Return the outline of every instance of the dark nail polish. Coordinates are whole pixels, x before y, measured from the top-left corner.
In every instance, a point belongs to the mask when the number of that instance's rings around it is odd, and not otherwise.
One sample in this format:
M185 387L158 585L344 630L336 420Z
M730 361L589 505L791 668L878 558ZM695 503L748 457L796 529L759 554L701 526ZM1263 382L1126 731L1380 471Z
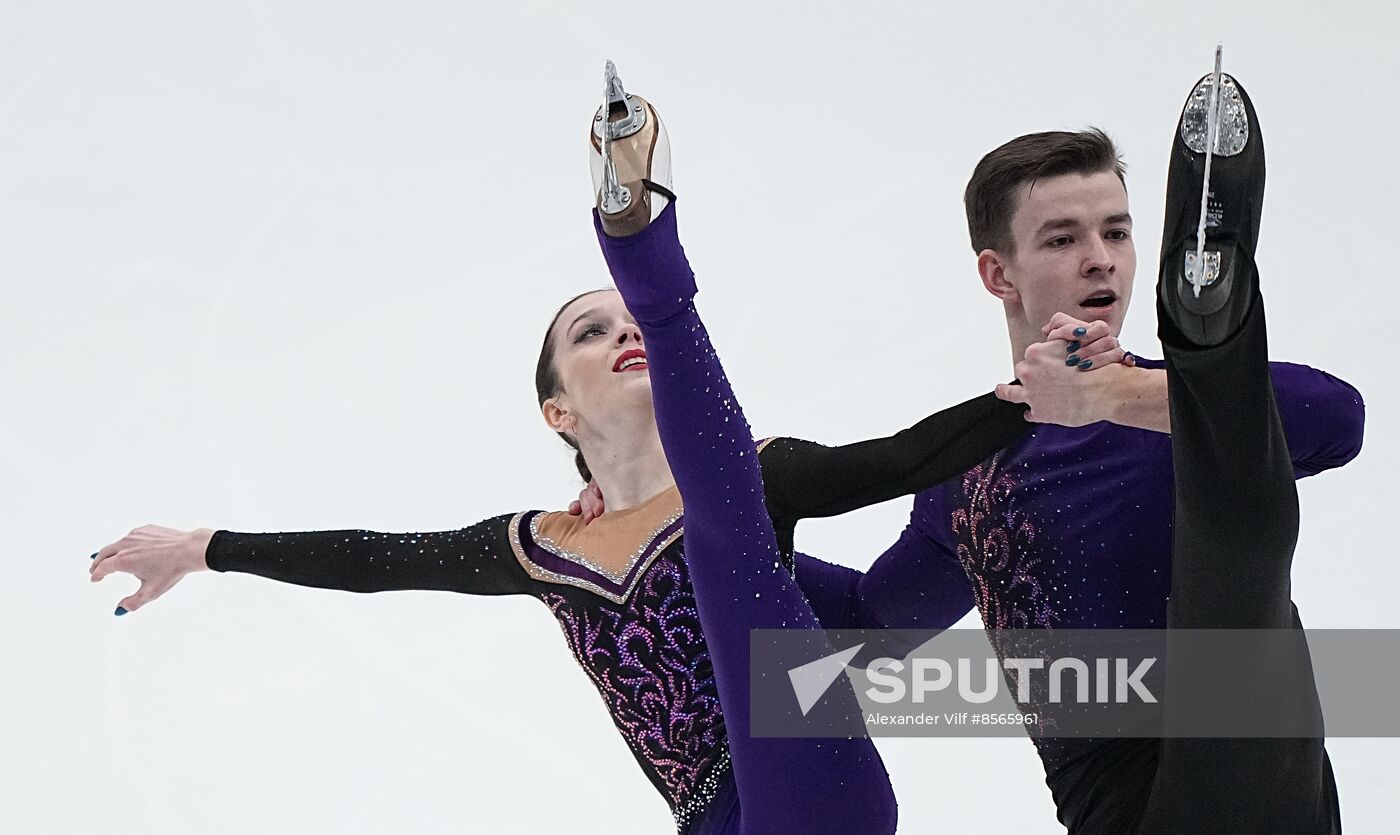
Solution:
M129 612L123 607L119 606L115 609L114 616L123 616Z
M1077 340L1071 342L1067 347L1067 353L1072 353L1076 351L1081 347L1081 343Z
M1068 357L1065 364L1068 366L1073 366L1079 363L1079 357L1076 355L1072 355Z
M1077 337L1083 336L1087 334L1087 328L1082 326L1074 329L1073 335Z
M96 553L98 552L94 552L90 557L90 559L95 559L98 554Z
M1078 365L1081 370L1088 370L1093 364L1093 360L1085 360Z

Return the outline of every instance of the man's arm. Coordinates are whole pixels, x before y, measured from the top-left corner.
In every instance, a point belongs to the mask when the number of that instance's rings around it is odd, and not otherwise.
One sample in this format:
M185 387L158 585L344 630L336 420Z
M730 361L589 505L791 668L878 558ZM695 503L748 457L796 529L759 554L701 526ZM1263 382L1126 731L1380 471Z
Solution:
M1029 405L1028 420L1076 427L1105 420L1122 425L1166 433L1171 432L1165 361L1146 360L1123 354L1123 360L1085 369L1066 367L1060 355L1079 347L1081 338L1098 346L1119 347L1102 322L1083 322L1060 312L1042 330L1046 341L1030 345L1016 368L1020 386L997 386L998 398ZM1348 463L1360 452L1364 430L1365 408L1358 390L1330 374L1296 363L1271 362L1270 367L1274 393L1297 478L1301 478Z
M1120 425L1164 433L1171 433L1165 369L1132 366L1125 363L1109 373L1102 390L1103 404L1095 411L1106 415L1105 419Z
M863 572L797 553L795 577L824 628L876 630L868 633L868 644L855 663L858 667L879 656L905 657L934 633L949 628L975 607L972 589L947 532L946 514L942 509L940 487L918 495L910 521L898 539ZM941 533L935 529L940 521L944 524Z
M1365 406L1362 396L1353 386L1325 372L1303 365L1275 361L1270 366L1277 404L1297 477L1301 478L1347 464L1360 453L1364 436Z
M1359 454L1364 436L1365 404L1359 392L1348 383L1323 371L1295 363L1270 362L1270 371L1276 400L1296 477L1302 478L1345 465ZM1170 432L1164 362L1138 359L1138 367L1128 370L1107 403L1112 423Z
M1031 405L1031 420L1059 424L1061 416L1071 413L1065 406L1080 401L1073 409L1077 426L1100 420L1165 433L1171 432L1165 363L1158 360L1135 359L1135 364L1110 365L1081 374L1072 369L1047 368L1053 375L1029 375L1025 400ZM1364 434L1365 410L1363 399L1354 387L1325 372L1295 363L1271 362L1270 367L1275 396L1297 478L1301 478L1344 465L1359 454Z

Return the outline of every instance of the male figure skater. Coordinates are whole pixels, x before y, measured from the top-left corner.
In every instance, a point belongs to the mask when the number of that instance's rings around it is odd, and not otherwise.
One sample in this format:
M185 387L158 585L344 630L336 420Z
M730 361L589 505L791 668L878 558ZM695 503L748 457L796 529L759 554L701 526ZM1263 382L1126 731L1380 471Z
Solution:
M970 234L984 286L1003 303L1019 384L999 386L998 397L1032 406L1027 419L1048 424L960 477L919 495L897 554L908 560L912 542L924 545L929 582L945 582L956 566L968 579L986 628L1281 628L1301 626L1289 599L1289 570L1298 523L1292 480L1345 464L1360 451L1365 406L1355 389L1317 369L1265 361L1263 312L1253 260L1262 202L1265 163L1258 122L1244 89L1228 76L1208 76L1193 91L1178 126L1170 171L1159 297L1160 330L1169 361L1132 360L1096 368L1079 357L1083 347L1114 345L1131 299L1136 256L1121 163L1111 140L1099 130L1020 136L983 157L964 194ZM1165 832L1332 832L1340 829L1335 785L1321 740L1057 739L1036 739L1060 819L1072 833ZM1220 89L1204 259L1196 258L1208 121L1203 110Z

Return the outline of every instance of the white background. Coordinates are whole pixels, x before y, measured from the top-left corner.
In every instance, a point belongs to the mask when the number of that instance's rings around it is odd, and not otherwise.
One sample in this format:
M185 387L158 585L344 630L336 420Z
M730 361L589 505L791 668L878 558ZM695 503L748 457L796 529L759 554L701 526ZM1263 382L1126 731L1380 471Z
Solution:
M0 571L4 662L0 787L7 833L667 832L670 820L538 601L416 592L365 597L284 586L247 576L199 574L144 610L119 620L111 612L134 580L86 584L87 554L142 523L255 530L455 528L503 511L561 505L577 491L569 453L537 417L531 375L545 323L565 297L608 282L593 236L584 137L610 57L630 88L657 102L672 136L684 242L700 276L702 308L756 432L842 442L889 432L1010 376L1001 310L977 282L960 203L966 178L981 154L1021 132L1102 125L1125 151L1142 267L1124 341L1135 352L1158 357L1151 303L1167 153L1179 107L1223 37L1227 65L1251 91L1268 137L1269 187L1260 258L1275 357L1325 367L1359 387L1369 403L1366 448L1355 464L1302 483L1303 528L1294 567L1295 598L1309 627L1397 627L1395 316L1397 11L1385 3L1177 4L820 2L664 3L1 2L0 24ZM1029 742L881 740L901 803L901 832L1059 832ZM1349 832L1390 831L1400 741L1335 739L1330 744ZM862 567L900 532L910 503L902 500L800 530L803 550Z

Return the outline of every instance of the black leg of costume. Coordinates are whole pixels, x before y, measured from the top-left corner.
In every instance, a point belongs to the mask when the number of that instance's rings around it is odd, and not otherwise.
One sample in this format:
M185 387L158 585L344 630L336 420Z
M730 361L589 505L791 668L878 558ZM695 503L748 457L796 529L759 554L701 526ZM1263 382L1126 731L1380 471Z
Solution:
M1177 292L1171 273L1158 287L1159 326L1166 353L1175 476L1174 543L1168 621L1169 629L1301 629L1301 622L1290 598L1290 570L1300 517L1293 473L1268 370L1265 314L1253 268L1235 291L1253 296L1239 329L1217 346L1199 347L1184 337L1173 318L1181 308L1163 294ZM1339 833L1340 813L1331 767L1319 738L1166 738L1161 741L1160 758L1143 817L1141 833ZM1244 691L1216 684L1205 693L1187 667L1166 666L1167 722L1172 725L1172 710L1230 700L1243 691L1281 699L1296 711L1321 717L1309 663L1295 663L1282 672L1272 658L1254 656L1228 670Z

